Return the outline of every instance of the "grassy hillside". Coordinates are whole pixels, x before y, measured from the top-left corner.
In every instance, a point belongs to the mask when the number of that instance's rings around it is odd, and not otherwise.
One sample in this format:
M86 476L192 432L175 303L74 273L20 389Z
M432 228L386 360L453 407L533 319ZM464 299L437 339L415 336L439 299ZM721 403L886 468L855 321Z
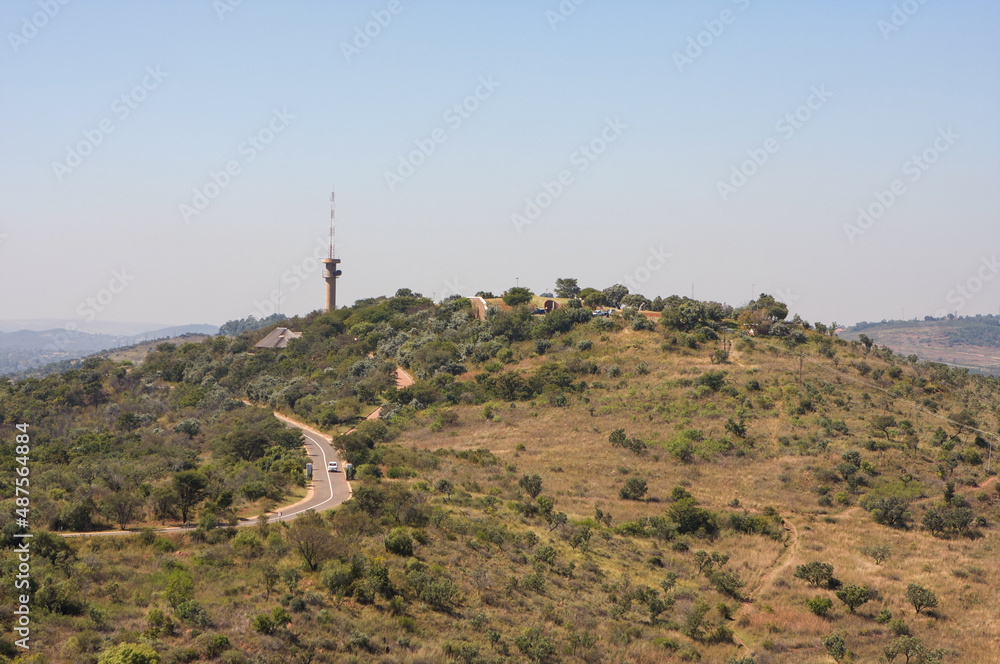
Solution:
M980 316L973 317L933 319L918 321L886 321L879 323L860 323L846 330L842 335L846 339L857 340L862 333L880 345L889 346L902 355L914 354L924 361L939 362L992 375L1000 375L1000 319L995 316Z
M816 333L803 321L771 327L780 337L725 334L746 312L720 312L683 300L656 325L630 311L609 320L567 308L543 318L516 309L476 322L461 299L436 306L419 298L390 298L283 324L306 333L285 351L245 352L267 330L156 351L138 369L94 362L90 373L0 385L5 427L32 418L39 457L32 461L32 493L62 506L170 484L182 469L143 462L148 451L191 450L190 466L210 479L191 534L61 539L42 536L34 561L33 652L19 661L58 662L134 661L311 662L831 662L831 651L846 661L894 660L961 662L992 661L1000 634L1000 585L996 564L1000 493L986 467L997 422L999 381ZM241 440L227 433L244 409L224 407L235 398L246 398L335 432L346 430L372 404L386 400L385 417L336 440L348 460L359 466L352 500L335 510L293 522L231 530L219 516L221 497L246 505L235 470L258 471L272 449L290 451L264 419L242 415L242 428L262 431L264 457L238 460ZM108 400L139 417L129 469L148 473L112 487L101 475L54 493L52 478L76 465L80 436L109 433ZM3 605L13 606L14 554L4 553ZM417 384L396 392L388 376L395 364L410 368ZM201 427L193 436L162 432L193 418ZM147 660L111 660L121 648L147 654ZM113 444L87 453L122 463ZM10 546L17 526L2 526ZM12 504L12 482L1 487Z

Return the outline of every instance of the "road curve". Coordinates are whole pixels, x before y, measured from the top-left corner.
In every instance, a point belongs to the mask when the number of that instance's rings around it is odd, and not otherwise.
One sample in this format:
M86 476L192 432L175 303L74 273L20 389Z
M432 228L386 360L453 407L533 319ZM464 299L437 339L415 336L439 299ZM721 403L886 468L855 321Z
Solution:
M351 486L347 481L338 455L332 444L332 439L314 428L274 410L274 416L290 428L297 428L301 431L305 440L304 447L313 465L313 480L307 484L307 495L297 502L266 514L269 522L293 520L297 516L311 509L318 511L334 508L347 500L352 496ZM108 530L99 531L60 533L64 537L135 535L139 530ZM153 529L158 533L178 533L189 532L194 528L178 526ZM256 524L259 517L242 518L237 522L236 527L244 527ZM339 472L327 472L328 461L339 461Z
M308 486L307 495L296 503L284 507L277 512L271 512L267 515L270 521L283 521L293 519L298 515L311 509L318 511L329 509L340 505L351 497L352 491L344 472L344 464L340 460L330 437L307 425L275 411L274 416L290 428L300 428L305 440L304 447L313 465L313 480ZM329 461L337 461L339 465L339 472L327 472L327 466ZM247 523L253 523L255 519L249 519Z
M332 439L318 430L274 410L273 415L290 428L300 429L305 440L304 447L313 465L313 479L307 486L307 495L297 502L266 514L269 521L288 521L309 510L323 511L338 506L352 497L352 489L344 474L344 466L332 444ZM64 537L102 536L114 536L136 534L138 530L109 530L103 531L60 533ZM396 368L396 389L401 389L414 383L412 376L402 368ZM159 533L189 532L191 528L176 526L153 529ZM253 526L259 517L239 519L237 527ZM327 468L330 461L338 461L339 472L328 472ZM380 407L365 419L376 419L381 411ZM245 400L246 405L254 405Z

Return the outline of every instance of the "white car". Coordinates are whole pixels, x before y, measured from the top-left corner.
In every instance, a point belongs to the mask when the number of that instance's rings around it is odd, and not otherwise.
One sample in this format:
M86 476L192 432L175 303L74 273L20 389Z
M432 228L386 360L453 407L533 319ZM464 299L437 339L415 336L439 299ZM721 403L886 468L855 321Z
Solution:
M337 472L338 470L338 462L334 461L330 461L332 462L328 462L328 471L331 472Z

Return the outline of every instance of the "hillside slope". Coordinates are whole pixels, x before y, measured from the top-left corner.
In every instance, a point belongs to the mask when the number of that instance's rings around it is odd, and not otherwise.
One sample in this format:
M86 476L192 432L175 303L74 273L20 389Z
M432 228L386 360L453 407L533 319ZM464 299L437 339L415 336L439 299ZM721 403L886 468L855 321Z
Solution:
M101 528L124 496L138 501L133 523L157 524L160 500L196 473L206 482L191 508L199 527L188 535L141 534L68 543L37 533L35 649L48 662L96 662L99 652L128 648L154 653L164 663L216 658L226 662L787 662L828 662L841 645L864 662L907 649L913 661L989 662L1000 639L1000 581L996 560L1000 497L991 461L1000 381L816 333L801 321L781 325L781 337L733 335L733 317L764 312L729 312L691 301L676 302L657 325L632 313L594 320L586 309L534 317L518 308L476 321L460 298L436 306L416 296L365 301L351 308L282 323L305 334L283 351L245 352L269 330L156 349L139 368L96 359L75 373L0 385L3 425L32 422L32 522L38 530L88 515ZM297 485L301 458L270 421L232 402L245 397L336 433L341 453L357 467L353 500L324 515L234 532L225 520ZM396 365L408 368L417 382L398 390L390 377ZM356 424L381 401L383 419ZM4 576L13 574L13 551L5 550ZM15 498L11 483L1 485L9 504ZM18 526L2 526L10 545ZM11 578L0 589L10 603Z
M862 333L878 344L890 347L902 355L914 354L924 361L937 362L993 375L1000 375L1000 319L995 316L977 316L973 317L916 321L890 321L879 323L861 323L846 330L840 335L847 340L857 340Z

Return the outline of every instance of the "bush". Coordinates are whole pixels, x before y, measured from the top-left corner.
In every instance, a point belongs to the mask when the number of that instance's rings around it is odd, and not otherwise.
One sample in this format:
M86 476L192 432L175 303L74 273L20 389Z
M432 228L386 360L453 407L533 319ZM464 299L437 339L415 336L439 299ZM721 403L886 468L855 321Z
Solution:
M925 608L933 609L937 606L938 601L934 592L915 583L911 583L907 586L906 593L906 598L914 607L918 614Z
M632 477L628 479L619 491L621 498L628 500L641 500L647 492L647 486L645 481L639 478Z
M838 591L837 590L836 595L848 608L850 613L854 613L857 608L871 600L874 596L873 591L867 587L855 585L849 585Z
M227 636L220 634L216 634L209 638L204 646L204 653L207 658L212 659L217 657L227 650L231 649L231 644Z
M889 630L896 636L906 636L910 635L910 630L905 620L899 618L891 619L888 623Z
M395 528L386 535L384 543L386 550L397 555L406 556L413 556L413 542L405 528Z
M873 519L876 523L896 528L905 528L908 524L910 517L910 513L908 509L908 502L900 497L894 496L873 498L866 495L861 501L861 507L870 512Z
M160 656L149 644L122 643L105 650L98 658L98 664L159 664L161 660Z
M793 575L795 577L806 581L812 585L818 587L822 585L828 586L833 577L833 566L829 564L815 561L807 564L797 566Z
M198 627L207 627L213 624L207 612L197 601L189 600L178 605L175 610L177 617L185 622Z
M830 598L821 596L816 596L804 602L811 612L820 617L825 617L829 612L832 609L833 603Z

